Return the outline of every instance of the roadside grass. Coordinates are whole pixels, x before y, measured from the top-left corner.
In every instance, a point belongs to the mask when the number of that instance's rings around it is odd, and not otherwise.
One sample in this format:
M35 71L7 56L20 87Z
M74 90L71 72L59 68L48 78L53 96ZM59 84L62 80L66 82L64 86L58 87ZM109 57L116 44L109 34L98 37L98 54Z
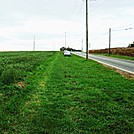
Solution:
M134 132L134 81L126 79L117 73L91 60L86 62L85 59L74 55L71 57L64 57L62 53L58 52L55 55L51 56L48 60L44 60L36 69L33 74L28 77L25 81L27 85L24 90L28 93L15 98L9 103L4 104L9 107L15 102L20 101L16 104L17 110L9 114L8 108L4 113L0 113L3 117L1 121L5 121L4 127L2 127L1 132L6 133L21 133L30 134L34 133L37 134L41 133L52 134L99 134L130 134ZM16 92L20 92L20 90Z
M49 110L46 111L46 115L49 112L51 116L46 119L52 122L51 129L48 129L48 133L81 133L132 133L134 130L134 126L133 122L134 120L133 111L134 113L133 104L134 86L134 82L125 79L118 74L110 70L105 68L93 61L88 61L86 63L84 59L73 55L72 58L60 56L60 60L57 61L53 70L47 83L49 87L46 89L46 93L50 101L48 105L46 105L50 111ZM50 128L45 125L44 127Z
M128 60L134 60L134 57L127 56L119 55L110 54L111 55L109 56L109 54L100 54L101 55L107 56L110 57L116 58Z

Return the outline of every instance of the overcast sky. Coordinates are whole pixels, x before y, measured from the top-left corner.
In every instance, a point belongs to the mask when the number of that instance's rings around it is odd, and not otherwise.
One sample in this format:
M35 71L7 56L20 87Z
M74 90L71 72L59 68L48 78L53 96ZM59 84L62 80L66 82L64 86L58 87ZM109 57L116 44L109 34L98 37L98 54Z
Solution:
M0 51L19 50L26 50L30 51L33 50L33 42L35 37L36 50L40 50L44 51L51 50L59 50L60 47L65 46L65 31L66 33L66 47L72 47L78 49L82 49L82 44L85 51L85 3L81 0L58 0L54 1L50 0L0 0ZM89 35L90 49L108 48L108 32L109 28L112 28L112 47L126 47L130 43L134 42L134 29L124 30L127 28L134 28L134 0L92 0L94 1L89 0ZM83 43L81 42L83 38Z

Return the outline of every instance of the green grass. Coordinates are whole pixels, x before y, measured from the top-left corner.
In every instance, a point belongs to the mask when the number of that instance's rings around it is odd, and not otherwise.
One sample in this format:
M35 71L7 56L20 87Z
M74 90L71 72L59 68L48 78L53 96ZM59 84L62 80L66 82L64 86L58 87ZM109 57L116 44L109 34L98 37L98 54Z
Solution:
M16 134L20 133L29 134L35 133L36 134L44 133L49 134L96 134L100 133L105 134L130 134L134 132L134 81L125 78L111 70L106 68L95 62L90 60L87 62L82 58L72 55L72 57L64 57L62 53L59 52L52 54L45 59L36 66L33 71L28 73L24 80L27 86L23 88L18 88L10 84L13 88L6 89L6 94L2 89L0 95L1 99L0 101L2 106L0 110L0 131L3 133ZM50 55L50 53L42 53L45 55ZM5 85L1 84L1 88Z
M120 55L116 55L110 54L111 55L109 56L109 54L101 54L102 55L106 56L116 58L128 60L134 60L134 57L126 56Z

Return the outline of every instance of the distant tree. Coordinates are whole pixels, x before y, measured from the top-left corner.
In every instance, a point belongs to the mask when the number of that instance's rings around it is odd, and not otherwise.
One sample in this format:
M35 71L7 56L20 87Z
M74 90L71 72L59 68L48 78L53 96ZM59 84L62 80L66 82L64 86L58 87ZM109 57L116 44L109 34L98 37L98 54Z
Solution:
M59 49L61 50L59 51L69 50L67 51L72 51L73 49L68 47L68 48L63 47Z
M59 51L62 51L67 50L65 49L67 48L63 47L59 49L61 50Z
M68 51L72 51L73 49L68 47L67 49Z
M128 45L130 46L127 47L131 48L129 47L134 47L134 42Z
M61 46L60 51L68 50L69 51L74 51L81 52L81 50L74 49L69 47L68 48L62 47Z

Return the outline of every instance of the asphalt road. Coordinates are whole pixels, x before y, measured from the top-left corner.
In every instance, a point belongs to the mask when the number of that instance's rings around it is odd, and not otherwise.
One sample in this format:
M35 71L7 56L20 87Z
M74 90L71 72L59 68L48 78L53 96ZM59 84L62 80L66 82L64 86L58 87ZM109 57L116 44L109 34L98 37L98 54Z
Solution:
M134 74L134 61L126 60L115 58L108 57L104 56L101 56L89 54L89 59L91 59L100 63L113 67L118 69L129 73ZM82 52L73 52L73 54L80 56L85 58L86 56L86 54Z

